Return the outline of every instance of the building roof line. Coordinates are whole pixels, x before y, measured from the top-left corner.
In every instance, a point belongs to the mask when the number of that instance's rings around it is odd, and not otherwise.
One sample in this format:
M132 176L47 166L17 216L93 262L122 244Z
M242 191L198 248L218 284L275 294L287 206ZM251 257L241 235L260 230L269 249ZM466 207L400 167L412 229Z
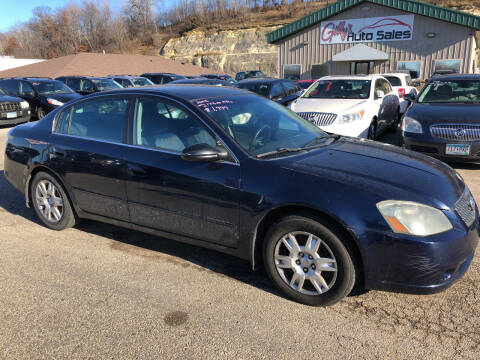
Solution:
M400 10L436 19L471 28L476 30L480 30L480 17L460 11L447 8L414 0L339 0L339 1L284 26L267 34L267 43L274 43L289 36L314 25L326 19L343 12L363 2L367 2Z

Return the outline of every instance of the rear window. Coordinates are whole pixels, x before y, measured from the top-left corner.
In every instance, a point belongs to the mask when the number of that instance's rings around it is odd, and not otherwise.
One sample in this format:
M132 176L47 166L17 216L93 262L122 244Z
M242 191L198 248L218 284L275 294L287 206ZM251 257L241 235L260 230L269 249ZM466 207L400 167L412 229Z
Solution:
M395 87L402 86L402 83L400 78L395 76L385 76L385 78L389 81L391 85Z
M242 83L236 84L237 87L256 93L265 97L267 97L269 92L269 85L268 83L254 82L248 82L246 83Z

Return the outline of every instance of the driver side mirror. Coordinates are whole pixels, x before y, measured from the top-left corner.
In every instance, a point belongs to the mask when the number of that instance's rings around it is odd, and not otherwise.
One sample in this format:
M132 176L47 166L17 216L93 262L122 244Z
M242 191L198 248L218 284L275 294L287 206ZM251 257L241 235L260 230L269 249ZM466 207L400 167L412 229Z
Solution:
M375 97L378 99L384 98L385 97L385 93L381 90L376 90L375 93Z
M416 96L414 94L410 93L404 95L404 99L410 102L414 102L416 100Z
M212 162L226 159L228 156L228 152L224 149L216 147L213 147L207 144L203 143L193 145L184 149L181 155L181 158L186 161L195 162Z

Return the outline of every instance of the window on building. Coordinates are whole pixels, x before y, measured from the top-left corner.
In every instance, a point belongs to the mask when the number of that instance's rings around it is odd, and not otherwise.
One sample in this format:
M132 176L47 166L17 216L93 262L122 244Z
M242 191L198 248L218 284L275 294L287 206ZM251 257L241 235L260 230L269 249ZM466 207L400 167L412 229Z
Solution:
M330 68L329 64L315 64L317 65L312 65L311 70L311 79L316 79L320 78L324 76L330 75Z
M434 72L437 73L446 73L444 74L453 73L460 73L461 61L462 60L436 60L435 63L435 68Z
M421 64L420 61L399 61L397 64L397 70L404 72L408 72L410 75L412 79L416 79L420 78L420 68Z
M287 79L291 80L296 81L300 79L301 67L300 65L284 65L284 78Z

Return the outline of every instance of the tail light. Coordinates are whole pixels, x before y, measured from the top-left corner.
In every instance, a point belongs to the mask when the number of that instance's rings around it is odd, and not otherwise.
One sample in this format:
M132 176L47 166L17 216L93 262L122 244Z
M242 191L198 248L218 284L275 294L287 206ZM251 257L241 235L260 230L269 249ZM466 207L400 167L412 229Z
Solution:
M398 91L399 97L402 98L404 97L405 93L405 88L399 88Z

